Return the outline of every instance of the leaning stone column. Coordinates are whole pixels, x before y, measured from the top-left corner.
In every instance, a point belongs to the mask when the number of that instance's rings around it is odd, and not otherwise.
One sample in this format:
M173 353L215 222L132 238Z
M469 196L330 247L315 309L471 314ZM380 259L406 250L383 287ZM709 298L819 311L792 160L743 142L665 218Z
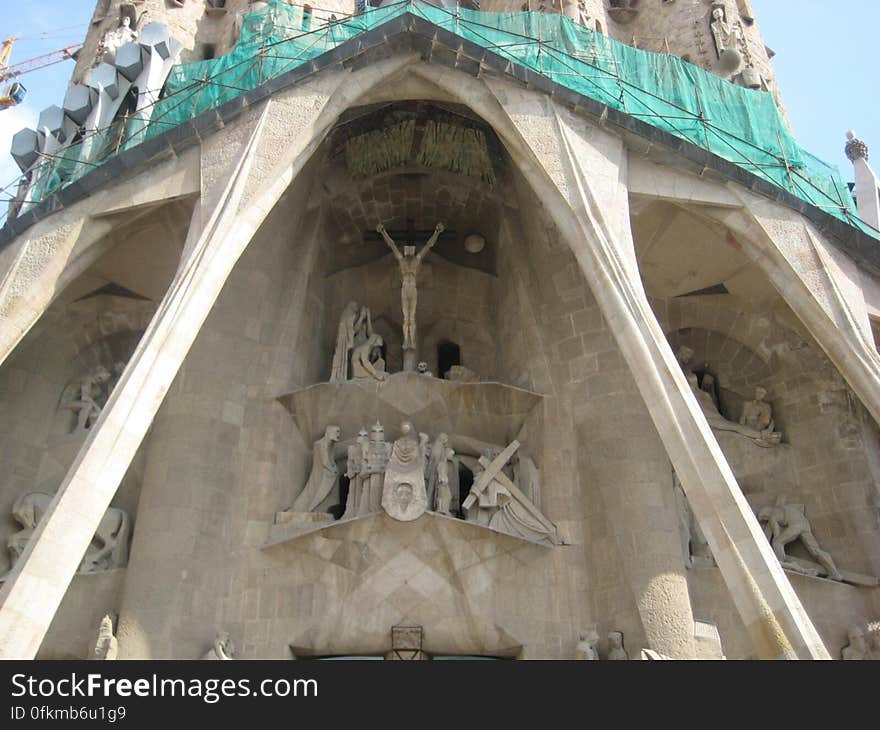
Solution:
M625 196L625 155L623 145L591 129L580 135L554 106L555 130L561 168L553 169L556 184L567 200L555 196L568 240L624 356L632 370L639 389L685 489L695 515L713 551L731 595L761 658L829 658L826 649L772 552L683 375L647 301L636 262ZM530 174L533 184L546 186L546 177Z
M98 420L38 526L15 571L0 592L0 658L31 658L35 655L100 520L108 506L173 379L235 263L255 231L259 220L246 222L237 215L269 107L267 103L215 209L186 263L182 266Z

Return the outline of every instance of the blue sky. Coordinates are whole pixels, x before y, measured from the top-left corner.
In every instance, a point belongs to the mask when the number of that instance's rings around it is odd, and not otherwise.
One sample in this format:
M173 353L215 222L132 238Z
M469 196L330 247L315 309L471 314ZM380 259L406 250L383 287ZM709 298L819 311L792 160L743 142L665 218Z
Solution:
M783 97L796 137L803 146L821 158L839 166L846 181L852 178L852 168L843 154L846 130L852 128L880 154L880 99L876 79L876 30L880 25L880 3L875 0L854 0L834 6L826 0L751 0L766 42L777 54L774 63ZM12 64L76 43L84 36L96 0L0 0L0 40L11 34L22 37L13 50ZM34 124L40 110L52 104L61 104L73 63L68 61L21 78L30 93L25 105L0 112L0 188L16 176L18 170L7 154L12 136L21 127Z

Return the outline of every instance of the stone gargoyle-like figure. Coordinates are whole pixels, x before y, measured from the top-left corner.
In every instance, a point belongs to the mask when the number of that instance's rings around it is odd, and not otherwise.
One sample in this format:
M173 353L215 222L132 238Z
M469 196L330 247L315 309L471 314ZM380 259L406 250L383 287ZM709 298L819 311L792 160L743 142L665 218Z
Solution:
M801 504L788 503L786 496L779 496L775 505L765 507L759 510L757 515L759 522L765 525L765 533L781 565L797 572L816 575L818 571L812 570L801 562L787 557L786 546L799 539L810 555L821 565L829 579L842 582L843 578L829 553L823 550L813 534L811 526L805 515L805 507Z
M108 571L124 566L127 562L131 527L128 512L111 506L105 513L81 562L78 573L95 573ZM38 524L47 511L53 497L49 494L38 492L31 492L21 496L13 503L12 516L22 529L10 536L7 542L7 546L14 569L36 529Z

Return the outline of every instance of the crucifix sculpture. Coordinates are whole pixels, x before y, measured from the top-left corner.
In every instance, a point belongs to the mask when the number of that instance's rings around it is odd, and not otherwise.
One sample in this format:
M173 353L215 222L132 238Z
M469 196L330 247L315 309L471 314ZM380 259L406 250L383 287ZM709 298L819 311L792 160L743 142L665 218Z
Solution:
M393 253L399 265L402 279L401 300L403 316L403 371L414 371L417 359L416 316L417 300L417 277L423 258L436 242L445 229L443 223L438 223L431 237L421 251L417 252L413 241L407 241L402 253L383 225L379 223L376 229Z

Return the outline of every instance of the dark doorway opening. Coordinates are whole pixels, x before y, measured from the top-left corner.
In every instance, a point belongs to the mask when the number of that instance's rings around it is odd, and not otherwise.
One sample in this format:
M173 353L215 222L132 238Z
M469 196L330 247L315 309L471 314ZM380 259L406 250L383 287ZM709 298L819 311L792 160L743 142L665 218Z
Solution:
M446 374L452 366L461 365L460 347L455 343L448 341L444 341L439 343L437 347L438 369L438 373L441 378L446 378Z

